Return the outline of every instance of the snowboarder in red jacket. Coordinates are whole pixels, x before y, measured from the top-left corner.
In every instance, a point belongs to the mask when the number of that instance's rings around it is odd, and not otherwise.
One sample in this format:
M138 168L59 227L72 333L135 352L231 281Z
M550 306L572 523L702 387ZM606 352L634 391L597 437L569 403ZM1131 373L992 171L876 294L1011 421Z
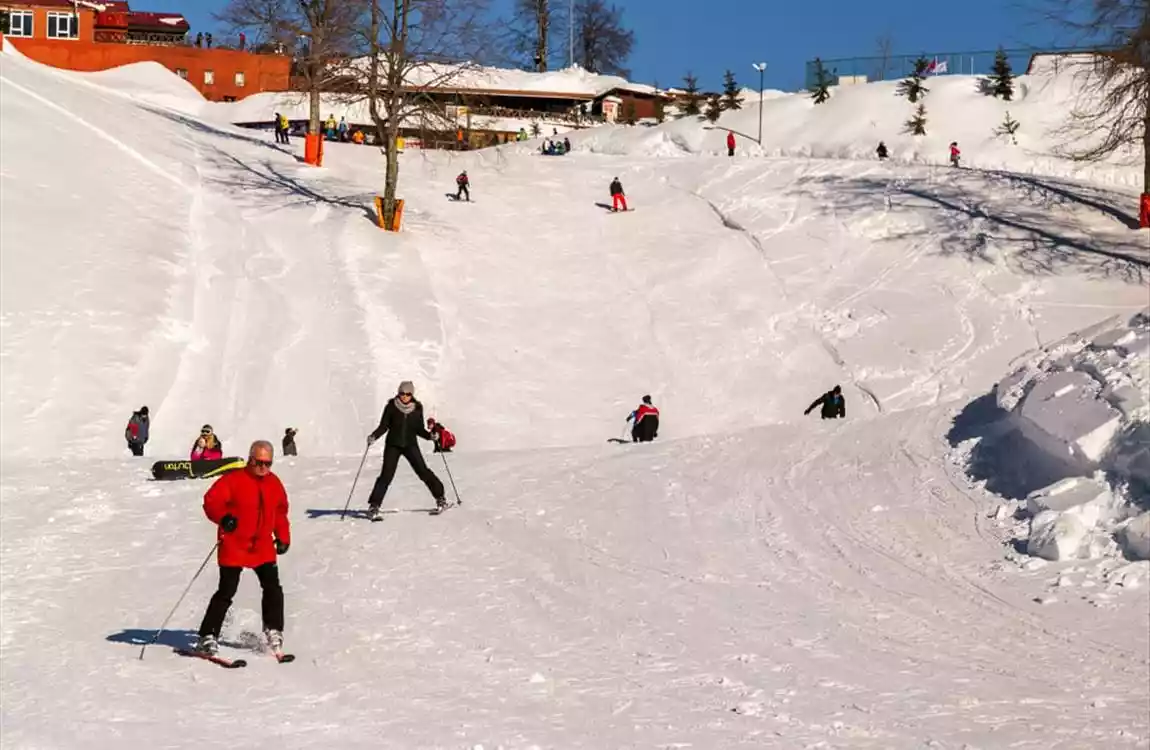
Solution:
M659 425L659 410L653 406L650 395L645 395L640 406L628 416L627 421L634 422L631 433L633 442L650 442L656 438Z
M247 567L255 571L262 588L262 620L269 646L277 655L283 652L284 605L277 564L277 556L287 553L291 540L288 498L282 482L272 471L273 448L270 442L260 440L252 443L246 469L225 474L215 482L205 495L203 506L206 517L218 526L218 562L220 573L218 589L212 598L200 626L197 650L208 655L217 654L219 635L227 612L237 590L242 570Z
M949 147L949 157L952 167L960 167L960 158L961 154L957 142L952 142Z
M733 157L735 153L736 140L733 132L728 131L726 142L727 142L728 153L729 157Z
M459 202L465 194L467 202L470 202L469 184L469 179L466 170L456 177L457 191L455 195L455 200Z

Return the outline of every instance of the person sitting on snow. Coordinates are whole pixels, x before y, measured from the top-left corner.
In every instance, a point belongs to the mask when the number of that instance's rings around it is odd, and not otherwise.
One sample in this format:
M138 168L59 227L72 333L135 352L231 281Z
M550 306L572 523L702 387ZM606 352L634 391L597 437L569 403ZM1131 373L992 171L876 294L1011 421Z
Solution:
M442 423L438 423L434 418L427 418L427 424L428 432L432 435L433 445L434 445L433 452L437 453L446 452L450 452L456 443L455 437Z
M650 395L645 395L640 406L627 417L628 422L634 422L631 433L633 442L650 442L656 438L659 425L659 410L653 406Z
M888 150L884 142L880 141L880 142L876 150L876 153L879 160L883 160L887 159L889 155Z
M206 424L202 427L200 436L196 441L191 452L191 460L213 460L223 458L222 444L214 433L213 429L210 424Z
M845 400L842 394L841 386L836 385L832 390L825 393L817 399L804 411L804 415L808 415L812 410L821 405L821 419L845 418Z

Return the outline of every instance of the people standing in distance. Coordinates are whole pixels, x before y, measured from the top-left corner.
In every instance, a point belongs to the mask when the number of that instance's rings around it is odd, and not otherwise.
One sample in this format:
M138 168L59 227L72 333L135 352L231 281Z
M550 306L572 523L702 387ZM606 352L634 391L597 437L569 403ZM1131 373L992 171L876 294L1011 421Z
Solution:
M223 458L222 443L214 433L213 429L210 424L206 424L202 427L200 436L194 443L190 456L191 460L213 460Z
M125 429L125 439L133 456L143 456L144 447L148 440L150 424L149 410L146 404L132 414Z
M204 514L217 526L219 578L218 589L212 597L200 626L196 651L213 656L218 652L218 641L225 617L235 595L243 568L254 569L262 589L262 621L269 648L279 657L283 651L284 601L276 557L287 553L291 542L288 497L282 482L272 471L274 452L270 442L261 440L251 444L246 469L225 474L216 481L204 496Z
M734 133L732 131L728 131L726 140L728 151L728 156L732 158L735 154L736 141Z
M285 456L298 456L295 437L297 433L297 428L288 427L285 432L282 442L282 454Z
M832 390L825 393L817 399L804 411L804 415L808 415L813 410L821 405L821 419L845 418L845 399L842 394L842 390L840 385L836 385Z
M381 505L396 471L400 457L404 457L417 475L425 484L433 496L439 509L447 508L444 485L426 465L417 442L417 438L431 440L432 436L425 427L422 404L414 398L414 389L412 381L402 381L399 386L396 396L388 402L384 409L378 426L366 439L369 446L386 434L387 436L383 453L383 466L369 497L369 517L373 520L381 520Z
M880 141L876 150L876 155L880 161L887 159L889 155L887 147L883 141Z

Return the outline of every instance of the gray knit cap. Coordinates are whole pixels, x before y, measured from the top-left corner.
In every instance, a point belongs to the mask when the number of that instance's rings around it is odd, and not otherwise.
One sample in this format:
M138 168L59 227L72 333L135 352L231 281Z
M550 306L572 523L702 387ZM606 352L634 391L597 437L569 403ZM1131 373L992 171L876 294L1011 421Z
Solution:
M400 383L398 389L397 393L409 393L414 394L414 386L412 381L405 380Z

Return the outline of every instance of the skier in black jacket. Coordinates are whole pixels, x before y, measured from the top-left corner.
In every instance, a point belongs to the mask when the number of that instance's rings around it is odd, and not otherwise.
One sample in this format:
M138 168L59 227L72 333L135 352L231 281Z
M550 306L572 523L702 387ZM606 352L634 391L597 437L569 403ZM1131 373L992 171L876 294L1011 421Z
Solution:
M383 411L379 425L366 439L369 446L387 433L383 455L383 466L369 497L369 515L373 521L380 519L380 507L397 468L400 456L406 458L411 467L432 493L440 510L446 507L445 490L441 481L426 465L416 441L419 437L432 441L432 437L425 427L422 404L414 398L413 383L404 380L400 385L396 397L388 402Z
M845 418L845 400L842 394L841 386L837 385L832 390L825 393L817 399L804 411L804 415L808 414L817 407L821 405L821 419Z

